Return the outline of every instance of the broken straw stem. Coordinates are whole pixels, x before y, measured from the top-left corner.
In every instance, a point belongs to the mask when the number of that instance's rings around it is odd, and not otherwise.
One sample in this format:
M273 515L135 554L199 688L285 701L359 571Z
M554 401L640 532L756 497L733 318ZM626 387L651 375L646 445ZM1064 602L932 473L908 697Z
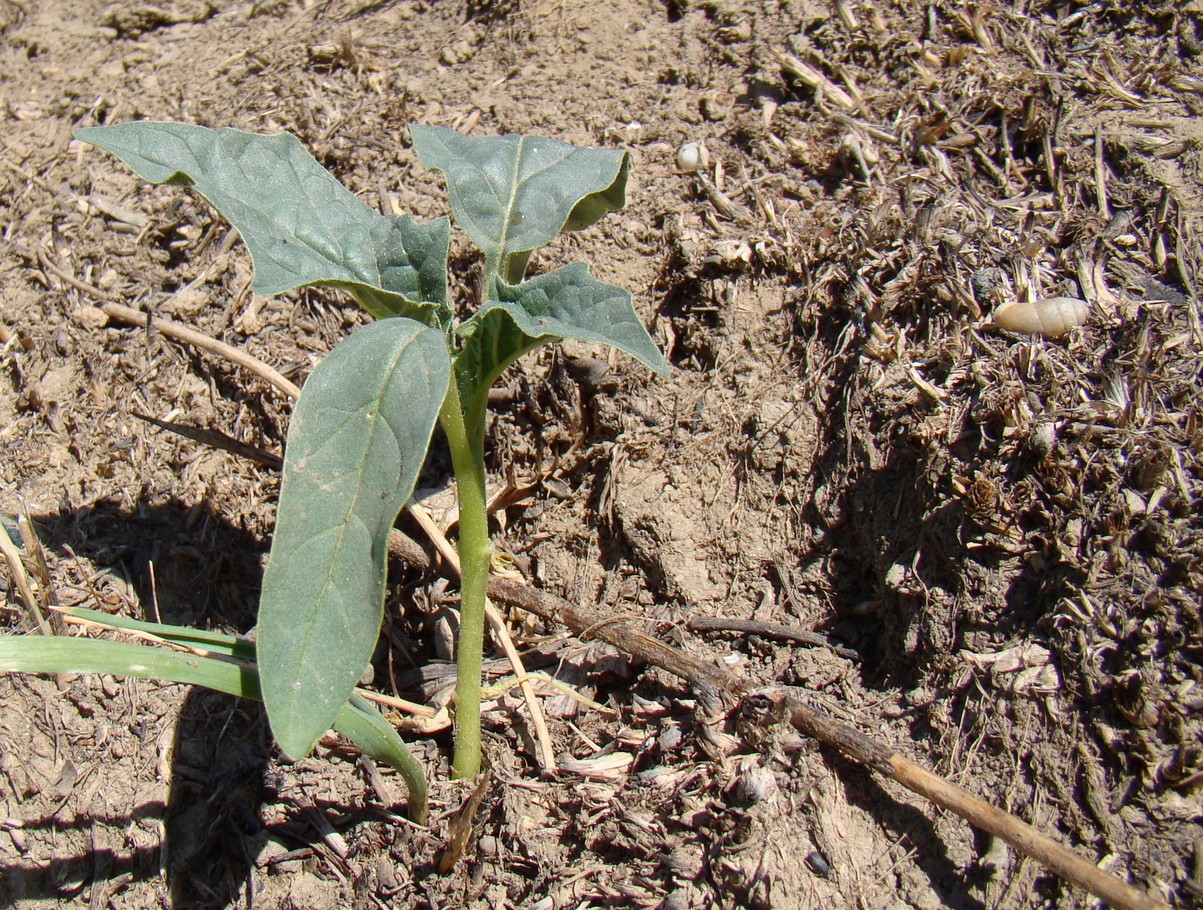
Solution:
M896 750L810 708L797 695L787 694L782 700L794 727L854 760L900 783L906 788L951 811L987 833L999 837L1026 856L1033 858L1059 877L1082 888L1122 910L1169 910L1168 905L1102 870L1013 815L983 801L962 788L930 772L900 754ZM489 594L493 599L565 625L581 637L594 636L684 679L700 678L737 696L749 695L752 687L736 676L641 633L624 617L607 617L544 592L494 576L489 583Z

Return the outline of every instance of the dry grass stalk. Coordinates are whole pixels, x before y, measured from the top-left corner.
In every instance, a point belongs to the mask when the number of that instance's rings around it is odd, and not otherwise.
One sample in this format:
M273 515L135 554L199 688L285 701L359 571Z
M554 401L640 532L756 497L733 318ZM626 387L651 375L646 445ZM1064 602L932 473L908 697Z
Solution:
M850 111L856 108L858 103L853 96L833 82L816 68L785 52L774 51L774 55L780 63L782 70L816 92L819 96L829 98L841 107Z
M166 336L189 344L225 358L258 376L290 398L297 399L301 389L273 368L247 353L173 321L155 317L111 301L100 307L105 314L120 321L139 326L148 326Z
M47 621L39 600L34 592L20 553L10 537L6 528L0 525L0 553L2 553L9 568L11 578L27 610L36 630L44 634L51 635L55 633Z
M43 603L49 612L48 618L50 629L54 634L64 634L65 627L61 617L57 612L59 601L43 548L27 506L23 506L22 513L18 520L18 524L23 543L23 548L32 566L33 572L43 593Z
M1168 910L1168 905L1105 872L1016 817L976 797L960 787L922 768L889 746L872 739L849 726L811 709L798 695L773 693L796 728L869 768L887 776L920 795L953 812L987 833L998 836L1060 877L1124 910ZM751 693L746 683L726 671L649 637L628 620L605 616L511 581L492 578L489 586L490 596L552 621L562 623L579 634L589 633L686 680L699 679L739 697Z
M273 368L243 351L173 321L155 317L113 301L98 288L79 279L52 263L44 251L38 250L38 258L43 268L71 286L86 293L102 302L101 310L107 316L118 321L133 325L152 328L166 336L192 345L243 367L263 379L289 397L295 399L300 395L300 388Z

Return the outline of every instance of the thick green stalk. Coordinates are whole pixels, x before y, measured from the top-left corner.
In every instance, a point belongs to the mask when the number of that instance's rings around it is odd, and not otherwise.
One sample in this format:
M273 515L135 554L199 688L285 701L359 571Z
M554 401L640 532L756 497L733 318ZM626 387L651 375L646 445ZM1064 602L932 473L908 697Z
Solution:
M487 522L483 449L483 415L465 415L462 408L457 377L453 371L449 389L440 414L440 421L447 438L456 480L459 505L458 536L461 567L461 610L458 646L453 771L456 778L474 777L481 764L480 703L485 606L491 551Z

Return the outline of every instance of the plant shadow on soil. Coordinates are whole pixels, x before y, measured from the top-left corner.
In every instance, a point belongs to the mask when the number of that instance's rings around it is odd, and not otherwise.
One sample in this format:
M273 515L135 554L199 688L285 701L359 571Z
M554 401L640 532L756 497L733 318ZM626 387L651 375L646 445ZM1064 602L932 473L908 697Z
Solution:
M935 824L919 806L895 799L867 769L827 750L826 759L838 770L848 801L876 819L881 826L900 842L904 840L914 848L915 860L944 907L950 910L985 910L986 903L966 890L966 870L958 865L950 855L947 845L937 832Z
M128 816L103 818L80 811L75 827L99 824L118 828L144 818L163 820L167 856L162 856L163 844L133 849L100 849L55 863L53 868L28 868L9 871L24 878L18 888L27 898L59 898L64 865L79 869L79 879L91 879L93 888L123 878L154 879L166 869L171 907L230 907L251 885L252 845L265 841L268 832L259 816L260 806L276 798L274 776L268 774L271 743L262 704L192 687L179 710L170 756L170 788L166 806L154 800L131 808ZM253 625L260 581L262 544L251 535L227 523L204 504L190 507L175 500L159 506L138 506L134 512L103 500L92 507L34 517L47 547L60 557L76 557L92 564L98 572L122 576L136 595L138 618L214 629L246 631ZM272 832L288 839L288 830L305 824L292 814ZM25 828L63 827L53 816L26 821Z
M830 555L831 585L840 608L828 626L859 650L866 684L908 690L924 684L931 671L951 661L959 650L975 650L970 639L975 632L1010 640L1040 633L1052 608L1080 578L1071 568L1027 550L1020 558L993 545L963 497L944 490L955 465L966 471L998 461L979 434L968 433L946 452L957 460L949 463L906 436L906 427L921 419L916 412L886 413L854 392L837 398L823 411L820 439L828 441L814 460L816 476L827 478L839 496L821 513L816 505L809 510L814 526L825 527L815 552ZM855 389L854 365L850 363L831 383L838 388ZM1034 469L1027 458L1006 465L1006 480ZM878 423L899 425L898 437L882 448L884 433ZM1024 527L1025 535L1038 541L1048 531ZM1010 520L1024 521L1020 513Z
M83 830L96 823L116 830L139 819L162 819L166 832L166 867L170 907L225 908L241 902L253 888L255 853L269 835L299 847L313 838L302 811L291 807L282 821L267 827L260 818L262 805L279 801L278 782L270 772L271 740L261 705L194 687L183 701L171 751L170 788L166 805L153 801L130 807L128 815L103 817L80 813L74 825ZM167 623L245 632L254 624L264 543L214 512L204 503L194 506L176 501L130 509L104 500L87 509L63 511L34 517L46 545L60 558L73 558L125 579L137 598L130 612ZM875 470L864 469L847 488L847 501L856 518L830 530L826 543L849 567L839 588L846 604L879 592L879 573L901 557L898 552L879 552L873 574L852 567L888 527L900 553L921 544L932 531L924 522L930 504L915 495L928 468L921 457L900 446ZM964 895L963 871L957 868L931 822L921 810L895 799L867 772L823 751L838 770L849 802L870 812L895 834L922 848L915 851L923 872L946 906L973 910L983 905ZM64 877L100 884L159 878L164 858L159 844L144 849L98 849L45 866L8 870L23 877L19 889L27 898L58 899ZM922 658L949 653L952 642L924 641L919 654L903 653L907 622L936 622L921 602L899 604L897 617L888 623L863 622L859 642L869 675L885 685L917 685ZM52 816L25 821L26 828L63 826ZM898 489L912 490L901 513L895 504ZM956 520L950 538L942 526L939 539L956 542ZM958 561L965 556L959 548L945 555Z

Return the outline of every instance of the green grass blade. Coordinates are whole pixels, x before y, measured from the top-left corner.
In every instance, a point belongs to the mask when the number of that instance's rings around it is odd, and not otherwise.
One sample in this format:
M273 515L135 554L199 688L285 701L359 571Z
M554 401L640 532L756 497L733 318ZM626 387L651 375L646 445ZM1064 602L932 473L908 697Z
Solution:
M254 642L230 634L181 626L149 622L80 607L67 607L60 610L62 615L88 621L107 627L150 634L175 644L251 661L255 659Z
M178 651L129 643L69 636L12 636L0 638L0 672L51 673L98 673L201 686L238 697L261 700L258 672L253 663L204 658ZM338 713L332 728L351 739L363 753L396 769L408 786L410 817L423 824L427 813L427 791L424 773L392 726L374 707L356 694ZM159 625L127 619L125 628L135 628L168 638L172 634ZM97 611L71 609L72 614L89 614ZM250 644L226 635L239 647Z
M198 657L184 652L127 643L70 636L13 636L0 639L0 672L65 673L96 673L160 680L202 686L236 696L257 700L261 698L258 676L253 664Z
M334 729L351 739L365 755L375 760L386 763L396 770L407 784L411 819L420 824L425 824L427 808L427 785L422 767L412 756L394 728L376 708L360 695L353 695L336 718Z

